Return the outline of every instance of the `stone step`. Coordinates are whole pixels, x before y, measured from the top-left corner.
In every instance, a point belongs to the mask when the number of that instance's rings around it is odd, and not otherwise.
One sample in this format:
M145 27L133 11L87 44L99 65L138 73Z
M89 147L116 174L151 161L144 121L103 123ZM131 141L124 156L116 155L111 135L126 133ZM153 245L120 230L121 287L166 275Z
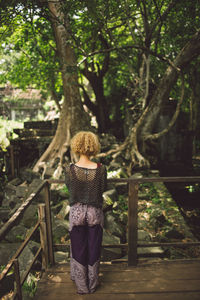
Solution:
M4 222L6 222L9 218L10 208L8 207L0 207L0 220Z
M160 247L138 247L137 250L138 260L146 258L149 259L155 258L153 259L163 259L165 254L163 249ZM128 262L128 255L126 255L120 258L116 258L112 259L112 263Z
M48 130L55 129L57 128L58 120L59 119L53 119L55 120L39 121L30 121L24 122L24 128L27 129L44 129Z
M138 247L138 257L150 257L163 258L164 256L164 250L160 247Z
M50 136L54 136L56 130L54 129L20 129L18 128L13 130L17 135L19 135L20 139L22 137L34 137L38 136L41 137Z

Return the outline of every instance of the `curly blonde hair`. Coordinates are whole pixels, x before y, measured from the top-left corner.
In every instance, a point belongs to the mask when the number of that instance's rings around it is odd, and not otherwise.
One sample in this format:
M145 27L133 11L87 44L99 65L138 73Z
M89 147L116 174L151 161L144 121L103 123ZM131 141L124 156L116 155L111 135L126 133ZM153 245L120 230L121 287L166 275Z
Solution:
M80 131L72 138L71 143L71 151L75 153L81 155L81 154L89 156L95 156L100 150L100 145L98 137L92 132L88 131Z

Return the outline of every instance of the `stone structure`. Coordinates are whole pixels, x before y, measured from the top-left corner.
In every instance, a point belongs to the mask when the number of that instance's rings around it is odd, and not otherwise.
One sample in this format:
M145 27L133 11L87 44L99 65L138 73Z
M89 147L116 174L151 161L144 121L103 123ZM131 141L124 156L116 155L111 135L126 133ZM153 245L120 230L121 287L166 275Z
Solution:
M0 89L0 115L5 117L10 120L18 121L22 121L26 119L38 119L38 115L41 114L45 116L45 113L43 108L44 100L43 100L39 90L34 89L30 88L25 91L21 90L22 89L15 88L9 85L5 86L7 87L1 88Z

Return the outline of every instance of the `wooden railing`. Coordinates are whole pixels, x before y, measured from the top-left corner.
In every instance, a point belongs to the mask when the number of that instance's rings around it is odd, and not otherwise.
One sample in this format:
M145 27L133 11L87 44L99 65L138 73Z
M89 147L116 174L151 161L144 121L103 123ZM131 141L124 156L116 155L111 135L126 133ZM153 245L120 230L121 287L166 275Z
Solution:
M38 188L35 193L31 194L18 209L12 217L4 224L0 230L0 241L4 239L11 229L19 222L26 210L31 204L41 191L44 190L44 203L38 205L38 220L30 234L26 238L17 251L8 263L3 271L0 275L0 290L3 289L3 283L9 271L14 267L14 274L16 285L16 289L13 294L12 299L22 299L22 287L27 277L39 255L42 254L42 268L45 270L48 266L48 264L54 264L54 254L53 249L52 230L51 220L50 201L50 190L48 181L44 181ZM18 259L24 249L28 244L32 237L40 226L40 246L31 263L28 267L22 277L20 274L19 267L19 263Z
M45 180L37 189L36 191L29 196L11 218L4 224L0 230L0 241L4 239L10 230L13 228L23 215L26 210L41 191L44 191L44 203L38 205L38 220L34 228L8 263L4 270L0 275L0 287L1 287L6 276L13 266L14 270L16 285L16 289L14 292L13 298L22 299L22 286L26 279L32 267L40 254L42 254L42 267L45 271L49 264L54 265L55 262L54 257L54 248L61 246L57 244L53 245L52 232L51 212L50 205L51 200L50 189L50 185L54 183L60 184L64 184L64 181L60 180ZM200 242L190 242L186 243L181 242L175 243L138 243L137 231L138 211L138 196L139 184L147 182L200 182L200 177L157 177L153 178L137 178L115 179L109 179L109 182L114 183L124 182L128 184L128 241L126 244L112 245L103 245L104 248L123 248L128 249L128 266L136 266L138 261L137 248L140 247L155 247L160 246L164 247L175 246L181 247L182 246L200 246ZM18 258L31 239L33 235L40 226L40 246L30 265L21 279L20 275ZM64 245L68 247L70 245Z

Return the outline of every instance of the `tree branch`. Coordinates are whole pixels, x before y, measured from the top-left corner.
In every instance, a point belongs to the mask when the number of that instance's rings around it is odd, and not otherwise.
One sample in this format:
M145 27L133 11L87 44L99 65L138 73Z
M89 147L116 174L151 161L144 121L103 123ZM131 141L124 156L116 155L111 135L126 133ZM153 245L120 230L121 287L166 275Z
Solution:
M180 112L181 105L183 101L184 97L184 76L181 72L181 79L182 83L181 88L181 96L176 108L176 110L171 120L168 125L165 129L158 133L147 135L149 136L144 136L144 141L149 140L155 140L161 137L167 133L174 125Z
M95 116L97 113L97 106L91 101L89 96L88 95L88 94L85 89L83 85L80 84L79 86L81 87L83 91L84 103L92 112Z
M105 53L115 51L119 51L129 49L136 49L141 50L145 52L147 52L153 56L157 57L158 58L164 62L165 62L172 67L178 71L180 71L180 70L171 60L166 58L159 54L151 50L146 47L137 45L128 45L130 46L117 47L107 48L109 49L98 50L91 52L84 57L77 65L78 67L87 60L87 58L95 55L101 53Z
M143 108L146 107L148 95L149 95L149 88L150 72L150 58L149 54L148 56L145 55L146 71L145 88L145 92L143 104Z
M101 71L100 70L99 74L102 78L106 73L108 71L110 56L110 52L107 52L107 56L106 54L105 58L103 62L103 65ZM101 42L106 48L107 49L109 49L109 46L107 41L103 36L102 34L99 34L99 39Z
M176 5L177 1L176 0L172 0L168 7L166 9L163 13L162 16L158 11L159 18L158 16L157 20L152 28L152 32L154 31L156 27L159 22L163 23L163 22L166 18L172 8Z

